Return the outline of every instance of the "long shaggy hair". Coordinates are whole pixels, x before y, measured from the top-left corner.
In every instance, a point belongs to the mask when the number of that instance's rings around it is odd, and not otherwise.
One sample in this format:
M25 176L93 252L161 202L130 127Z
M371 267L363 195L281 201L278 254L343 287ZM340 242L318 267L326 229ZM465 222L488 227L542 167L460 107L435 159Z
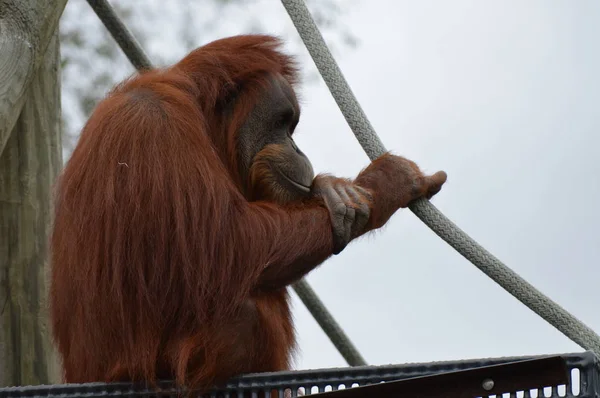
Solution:
M57 184L55 219L51 239L51 303L52 331L62 357L66 382L130 380L154 381L158 377L175 377L180 384L209 386L224 370L219 368L228 341L220 333L220 326L240 310L272 253L261 239L287 239L288 231L279 231L275 218L288 216L271 208L269 215L274 220L266 232L249 216L236 161L236 133L255 101L269 74L280 73L293 85L296 81L296 68L292 59L279 51L280 42L271 36L249 35L215 41L192 52L173 67L145 72L120 84L99 103L82 131L80 139ZM272 349L287 350L294 343L288 304L280 304L278 319L286 347ZM278 303L288 303L282 292Z

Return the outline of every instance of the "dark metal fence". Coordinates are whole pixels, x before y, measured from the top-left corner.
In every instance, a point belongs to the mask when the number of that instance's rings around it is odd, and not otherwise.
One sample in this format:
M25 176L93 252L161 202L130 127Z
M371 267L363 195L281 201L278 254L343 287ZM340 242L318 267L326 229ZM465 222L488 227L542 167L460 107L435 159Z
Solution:
M542 358L544 357L512 357L412 364L322 369L245 375L232 380L221 388L204 396L225 398L242 397L263 398L308 395L386 382L390 382L481 368L497 365L507 365L519 361ZM543 382L544 388L521 391L510 391L510 381L494 389L504 393L490 396L498 398L569 397L600 397L599 364L597 357L589 352L562 355L568 375L568 382L564 383L558 378L550 383ZM58 397L62 398L127 396L132 398L141 397L175 397L178 393L169 382L160 383L160 391L142 386L125 383L100 383L13 387L0 388L0 398L9 397ZM460 374L454 386L443 395L429 393L425 391L410 396L422 398L436 396L458 397L473 396L463 393L470 387L459 382ZM406 397L410 395L404 394L382 394L376 393L377 397L389 396ZM375 396L365 389L363 397ZM547 369L538 369L539 373L548 375ZM536 379L528 376L527 379Z

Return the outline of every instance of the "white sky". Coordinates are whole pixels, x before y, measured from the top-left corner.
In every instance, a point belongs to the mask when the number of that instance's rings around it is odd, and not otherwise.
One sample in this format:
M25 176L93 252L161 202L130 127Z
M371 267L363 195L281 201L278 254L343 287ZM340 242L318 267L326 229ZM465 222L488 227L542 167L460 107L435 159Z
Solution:
M471 0L436 1L354 0L345 20L361 41L357 49L334 54L386 148L412 159L429 172L445 169L450 180L434 200L437 207L506 264L600 333L600 316L597 310L600 245L597 229L600 222L599 140L600 60L597 41L600 34L600 2L593 0L566 1L536 0L489 1ZM481 273L407 211L399 211L383 231L354 243L309 275L308 279L369 363L378 364L581 351L578 347ZM315 170L351 177L368 164L368 159L351 133L324 84L320 81L302 88L303 117L298 128L298 143L313 162ZM297 368L344 366L345 362L298 299L293 296L300 349ZM291 22L279 2L264 0L241 6L230 16L222 15L221 31L197 44L228 34L244 33L240 19L260 16L264 32L291 36ZM178 52L176 58L184 55L169 39L169 29L164 26L148 53ZM296 45L291 47L307 60L305 49Z
M598 276L600 204L598 129L600 125L600 58L598 50L600 3L593 1L408 1L359 1L347 20L362 43L356 51L336 56L348 81L387 148L415 160L427 171L446 170L450 179L433 203L458 225L516 271L594 329L600 331ZM421 223L411 212L402 210L381 233L355 243L307 277L370 364L377 364L577 351L582 350L481 273ZM304 114L298 140L317 168L352 177L369 161L342 118L323 83L304 91ZM341 366L345 363L298 300L295 305L301 352L298 368Z

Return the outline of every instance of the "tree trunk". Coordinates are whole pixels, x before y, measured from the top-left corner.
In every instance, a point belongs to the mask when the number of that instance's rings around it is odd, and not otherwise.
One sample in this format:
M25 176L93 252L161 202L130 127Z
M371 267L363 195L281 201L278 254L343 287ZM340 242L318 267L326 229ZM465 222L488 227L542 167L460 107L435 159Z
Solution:
M5 146L0 155L0 386L51 384L60 380L57 356L50 340L47 305L49 265L47 259L48 233L51 222L51 190L56 177L62 166L62 149L60 135L60 88L59 71L60 65L58 33L56 27L46 39L49 43L23 93L22 108L11 131L7 134ZM19 112L17 101L9 99L10 93L0 92L0 105L13 104L12 112ZM34 8L48 0L15 0L19 2L30 3L30 8ZM5 17L2 7L7 3L0 0L0 18ZM13 83L0 81L0 87L11 87ZM2 25L6 21L0 20L0 34L3 34ZM7 62L0 60L0 68L4 68ZM8 75L0 72L0 80ZM11 110L3 109L7 115Z

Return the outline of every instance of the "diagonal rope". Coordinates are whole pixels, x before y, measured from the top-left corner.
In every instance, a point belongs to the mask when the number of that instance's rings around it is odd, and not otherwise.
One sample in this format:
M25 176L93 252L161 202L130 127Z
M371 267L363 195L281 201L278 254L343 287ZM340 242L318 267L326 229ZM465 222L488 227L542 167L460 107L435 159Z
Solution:
M432 203L424 198L411 203L410 210L440 237L507 291L573 341L585 349L600 355L600 337L593 330L538 290L482 247L439 211ZM281 0L284 6L351 129L372 161L387 151L384 147L350 88L326 44L316 24L303 0Z
M338 351L350 366L362 366L367 365L365 360L341 327L329 312L316 293L304 278L294 284L293 287L296 293Z
M350 366L366 365L366 362L352 342L305 279L302 279L293 286L296 293L320 326ZM139 71L152 68L152 64L135 38L118 16L107 0L86 0L133 65Z
M113 8L107 0L87 0L88 3L132 64L138 71L152 69L153 67L150 60L141 47L139 43L118 16Z

